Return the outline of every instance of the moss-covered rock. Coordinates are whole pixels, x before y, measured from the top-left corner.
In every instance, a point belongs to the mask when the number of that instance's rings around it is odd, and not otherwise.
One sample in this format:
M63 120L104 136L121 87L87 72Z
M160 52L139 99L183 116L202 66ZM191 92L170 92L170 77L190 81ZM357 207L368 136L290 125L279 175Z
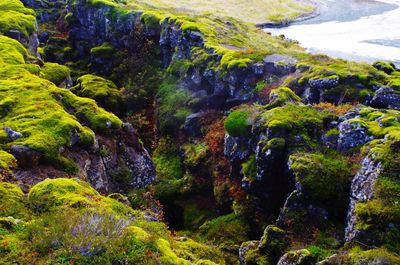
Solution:
M122 102L122 93L115 84L111 81L98 76L92 75L85 75L77 78L77 85L70 89L79 96L94 99L101 106L109 110L115 111L119 109Z
M233 111L227 118L225 121L225 128L230 135L235 137L242 136L246 136L250 133L251 129L251 121L249 115L249 113L244 111Z
M70 77L70 71L68 67L55 63L45 63L43 67L41 67L41 77L48 80L52 82L57 86L66 81L65 85L67 85L68 80Z
M24 7L23 3L19 0L5 0L0 3L0 30L3 34L7 33L11 30L15 30L19 31L22 35L21 37L28 38L29 36L35 29L36 22L35 17L35 12L31 9Z
M29 211L26 207L25 197L22 191L19 187L14 184L4 182L0 182L0 217L6 217L10 216L16 218L29 218Z
M74 145L79 145L83 147L88 147L94 144L94 132L83 124L88 124L92 129L105 131L120 128L122 123L117 117L98 107L93 100L81 98L75 95L68 90L56 87L53 83L39 77L40 69L37 65L25 64L28 52L16 41L1 35L0 40L1 53L0 60L2 67L0 74L0 89L2 93L2 108L7 111L0 119L2 125L22 134L22 137L13 139L1 133L2 148L7 150L13 146L24 146L40 153L42 159L64 167L66 160L60 157L60 149ZM48 65L44 67L43 73L56 81L57 81L60 68L63 78L67 71L63 66ZM71 170L67 166L64 170ZM56 70L56 75L51 71Z
M338 211L340 208L343 213L347 205L348 199L348 191L352 175L351 165L347 161L347 160L334 153L325 155L320 153L297 153L290 156L289 161L291 171L292 170L297 182L301 185L300 190L316 204L319 204L329 208L334 211Z

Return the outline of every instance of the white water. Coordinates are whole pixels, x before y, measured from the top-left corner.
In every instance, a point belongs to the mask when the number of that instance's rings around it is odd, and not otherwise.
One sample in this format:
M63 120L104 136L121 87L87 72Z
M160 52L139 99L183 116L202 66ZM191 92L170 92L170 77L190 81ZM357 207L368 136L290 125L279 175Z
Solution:
M313 24L312 21L306 23L294 24L284 28L269 29L264 30L277 35L284 34L287 38L299 41L301 45L313 53L321 53L336 57L354 60L371 62L377 59L388 60L400 65L400 0L382 0L381 2L396 4L398 7L393 10L374 15L361 17L351 21L341 21L335 20ZM360 5L363 1L355 3ZM357 2L353 0L346 0L349 1ZM324 0L328 2L333 0Z

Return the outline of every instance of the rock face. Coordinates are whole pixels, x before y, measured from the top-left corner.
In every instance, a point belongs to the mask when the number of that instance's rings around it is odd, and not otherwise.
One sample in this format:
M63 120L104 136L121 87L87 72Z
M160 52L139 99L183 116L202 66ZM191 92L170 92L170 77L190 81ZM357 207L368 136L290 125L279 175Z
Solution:
M114 17L110 16L113 7L99 4L94 8L85 0L79 0L68 3L67 10L76 19L70 23L69 36L76 49L80 52L82 57L88 57L91 48L99 46L107 42L117 49L124 49L133 50L143 44L133 37L135 32L142 31L142 35L158 43L158 48L161 52L160 58L165 69L172 64L183 60L192 61L198 57L192 53L194 48L200 48L209 55L209 58L196 67L189 67L185 72L181 74L182 86L191 92L198 103L192 106L194 112L212 109L228 109L239 104L259 100L254 91L257 81L273 76L281 77L296 71L296 60L288 56L276 55L267 56L263 63L251 63L245 68L233 67L223 75L217 69L207 66L211 60L219 64L222 56L217 55L214 51L205 47L204 38L200 32L188 30L184 31L175 23L165 20L161 24L147 25L140 21L142 13L134 11Z
M363 236L357 229L357 219L355 211L357 201L358 202L365 202L374 198L374 186L382 169L381 163L373 161L370 157L367 157L363 160L361 169L354 178L351 185L350 201L349 210L347 216L347 223L345 231L345 240L350 243L352 240L356 240Z
M118 191L131 188L145 187L153 182L156 177L155 167L146 149L140 144L138 135L131 124L125 123L122 128L113 139L107 136L98 136L97 140L99 147L96 152L86 152L70 153L70 157L79 164L81 174L87 178L97 190L108 192Z
M24 187L28 188L46 178L52 178L78 176L83 179L90 182L93 187L97 190L104 193L120 192L128 189L144 187L152 183L156 178L156 170L149 154L139 141L139 137L137 133L133 128L131 124L125 123L122 129L115 131L113 136L107 135L96 135L96 146L89 150L87 150L77 147L67 148L63 148L61 154L76 163L79 173L77 174L71 174L64 172L45 163L40 163L41 155L40 153L23 146L12 146L11 152L17 160L20 168L15 175Z

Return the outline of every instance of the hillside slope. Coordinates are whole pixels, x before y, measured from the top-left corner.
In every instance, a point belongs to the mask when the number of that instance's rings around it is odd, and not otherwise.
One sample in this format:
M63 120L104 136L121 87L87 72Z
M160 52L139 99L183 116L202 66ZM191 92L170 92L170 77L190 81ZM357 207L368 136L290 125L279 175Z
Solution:
M37 2L33 1L8 0L1 6L0 21L13 22L0 24L0 62L3 67L0 73L0 151L1 182L0 231L5 263L62 264L66 262L84 264L282 264L399 264L400 220L399 209L400 71L390 62L377 62L372 65L308 54L295 42L266 34L253 25L234 18L195 13L170 7L152 6L139 1L81 0ZM27 15L29 19L14 23L19 14ZM104 247L103 240L113 242L114 248Z

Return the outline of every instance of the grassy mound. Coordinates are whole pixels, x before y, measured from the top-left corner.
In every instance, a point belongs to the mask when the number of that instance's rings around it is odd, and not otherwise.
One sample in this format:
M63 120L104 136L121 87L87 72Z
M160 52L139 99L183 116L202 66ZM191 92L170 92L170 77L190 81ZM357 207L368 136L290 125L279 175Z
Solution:
M217 249L201 244L189 239L175 239L167 229L165 224L155 221L147 221L144 217L144 212L135 210L114 199L102 196L85 182L72 179L48 179L31 188L26 201L21 190L16 186L6 183L0 183L0 216L10 216L0 219L0 263L5 264L17 263L60 264L113 264L117 263L132 264L216 264L222 262L220 253Z

